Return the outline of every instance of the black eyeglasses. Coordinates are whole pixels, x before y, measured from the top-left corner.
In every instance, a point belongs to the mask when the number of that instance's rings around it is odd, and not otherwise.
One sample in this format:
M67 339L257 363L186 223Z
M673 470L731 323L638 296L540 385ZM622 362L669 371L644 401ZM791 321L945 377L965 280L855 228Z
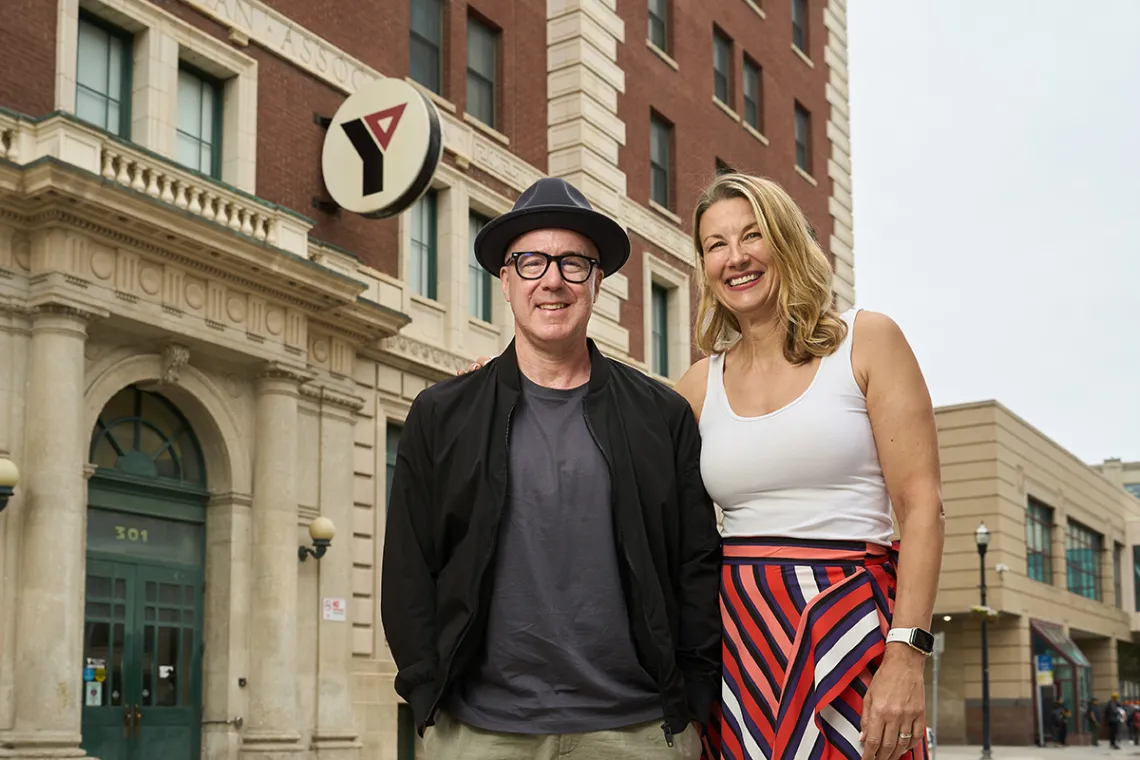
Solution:
M521 278L529 280L541 279L546 273L552 261L556 261L563 279L572 283L582 283L588 281L594 266L599 265L597 260L578 254L566 254L554 256L541 252L512 252L510 257L514 264L514 268Z

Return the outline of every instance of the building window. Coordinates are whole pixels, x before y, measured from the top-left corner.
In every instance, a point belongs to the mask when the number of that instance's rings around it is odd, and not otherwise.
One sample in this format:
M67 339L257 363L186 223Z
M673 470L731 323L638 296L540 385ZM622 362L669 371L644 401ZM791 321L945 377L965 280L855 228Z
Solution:
M437 261L438 257L437 226L437 212L438 200L436 191L430 190L414 204L410 212L411 232L411 239L409 283L414 293L433 300L437 298Z
M1102 536L1070 519L1066 539L1067 582L1069 591L1092 600L1098 600L1102 598L1100 581L1102 541Z
M496 125L496 94L498 33L475 18L469 18L467 30L468 53L467 58L467 113L493 129Z
M1134 607L1136 611L1140 611L1140 545L1132 547L1134 584Z
M743 66L743 90L744 112L743 116L745 123L759 132L763 133L762 106L762 70L758 64L746 57Z
M82 11L79 16L77 45L76 98L76 116L122 138L130 139L130 113L132 38L130 34Z
M475 212L469 212L470 257L469 262L469 315L488 323L492 321L492 276L478 262L475 256L474 245L476 236L489 219Z
M796 165L810 175L812 171L811 138L811 115L798 101L795 105L795 137Z
M649 0L648 38L660 51L669 52L668 45L667 23L668 19L668 0Z
M410 51L410 74L413 80L436 93L442 94L442 50L443 28L442 0L411 0Z
M808 0L793 0L793 44L802 52L807 53L808 49L808 10L807 6Z
M399 444L403 425L393 422L388 422L386 426L386 479L385 483L386 493L386 510L390 504L390 496L393 483Z
M714 95L720 102L732 106L732 94L731 90L732 78L732 41L719 30L714 28Z
M672 125L654 113L651 117L650 161L651 179L650 196L651 200L666 209L670 208L671 196L671 181Z
M180 64L178 77L177 160L185 166L217 179L221 177L222 94L222 83L185 64Z
M1052 574L1051 555L1053 511L1054 510L1030 497L1026 514L1026 529L1027 573L1030 578L1043 583L1052 584Z
M660 376L669 377L669 290L664 286L654 283L651 290L652 310L652 371Z
M1123 609L1122 579L1121 566L1124 548L1122 544L1118 542L1114 542L1113 551L1113 572L1114 594L1115 606L1119 609Z
M1140 498L1140 483L1131 483L1129 484L1125 484L1124 487L1127 491L1138 498Z

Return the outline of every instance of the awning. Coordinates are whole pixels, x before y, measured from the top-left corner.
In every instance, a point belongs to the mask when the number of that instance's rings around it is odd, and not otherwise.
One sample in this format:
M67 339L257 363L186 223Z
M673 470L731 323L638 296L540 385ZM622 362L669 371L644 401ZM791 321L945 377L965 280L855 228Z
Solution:
M1090 667L1090 662L1073 640L1065 633L1063 627L1059 624L1036 620L1030 620L1031 629L1045 640L1051 648L1057 651L1075 667Z

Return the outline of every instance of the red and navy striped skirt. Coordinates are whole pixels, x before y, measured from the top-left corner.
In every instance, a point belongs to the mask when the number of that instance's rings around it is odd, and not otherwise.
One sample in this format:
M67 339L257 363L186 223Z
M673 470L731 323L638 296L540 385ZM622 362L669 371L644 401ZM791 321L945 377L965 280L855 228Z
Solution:
M859 738L863 700L871 679L881 663L895 599L897 548L853 542L725 539L720 596L723 633L722 695L706 734L704 760L858 760L863 753ZM903 756L902 760L928 760L924 726L919 728L922 743Z

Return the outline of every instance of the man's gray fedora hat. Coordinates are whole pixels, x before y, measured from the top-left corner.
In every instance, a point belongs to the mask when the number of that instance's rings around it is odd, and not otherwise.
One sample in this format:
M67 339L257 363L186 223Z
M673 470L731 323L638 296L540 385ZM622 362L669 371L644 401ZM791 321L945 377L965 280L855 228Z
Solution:
M582 193L570 183L560 178L543 177L521 194L511 211L494 218L481 229L474 242L475 255L480 265L497 277L508 253L508 246L521 235L537 229L568 229L579 233L593 241L598 250L602 272L608 276L618 271L629 258L631 247L629 237L625 229L614 220L594 209Z

